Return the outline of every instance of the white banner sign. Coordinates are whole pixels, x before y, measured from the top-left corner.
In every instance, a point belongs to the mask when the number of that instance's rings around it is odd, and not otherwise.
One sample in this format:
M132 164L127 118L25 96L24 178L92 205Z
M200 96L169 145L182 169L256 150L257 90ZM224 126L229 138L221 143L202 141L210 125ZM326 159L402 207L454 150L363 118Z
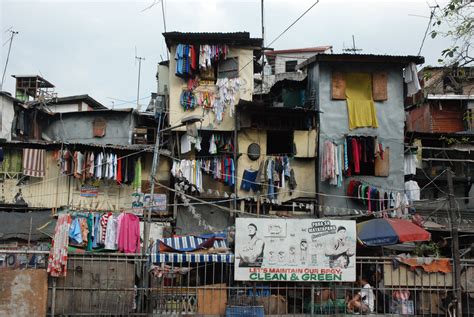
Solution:
M235 259L235 280L246 281L305 281L309 282L332 281L355 281L356 222L349 220L299 219L240 218L236 218Z

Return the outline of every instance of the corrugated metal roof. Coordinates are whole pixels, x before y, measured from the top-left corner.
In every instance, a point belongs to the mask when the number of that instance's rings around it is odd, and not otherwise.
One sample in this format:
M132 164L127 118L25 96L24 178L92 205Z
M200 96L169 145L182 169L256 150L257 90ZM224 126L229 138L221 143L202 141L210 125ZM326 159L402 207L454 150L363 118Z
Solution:
M94 109L108 109L108 108L87 94L82 94L84 95L78 95L62 97L55 98L48 103L51 104L55 105L59 104L63 104L71 102L83 101L85 102Z
M265 55L274 55L292 53L323 53L327 51L328 50L332 50L332 46L330 45L326 45L328 46L322 46L305 48L291 49L278 50L268 51L265 52Z
M36 79L39 83L39 88L54 88L55 86L50 82L42 77L38 75L12 75L13 78L19 79L23 79L27 78Z
M239 46L261 47L264 41L260 38L251 38L249 32L232 32L228 33L216 32L167 32L163 33L167 46L180 43L185 44L223 44Z
M426 98L429 100L474 100L474 95L464 95L446 94L441 94L443 95L435 94L428 94Z
M411 62L418 64L422 64L425 60L423 56L401 55L389 55L367 54L350 54L345 53L341 54L317 54L300 64L295 68L301 69L306 67L316 62L352 62L375 63L388 63L405 65Z
M40 228L51 221L56 222L51 216L51 211L36 211L31 213L11 212L0 212L0 229L0 240L17 239L35 241L50 238L37 229ZM30 223L31 225L31 233L30 230Z

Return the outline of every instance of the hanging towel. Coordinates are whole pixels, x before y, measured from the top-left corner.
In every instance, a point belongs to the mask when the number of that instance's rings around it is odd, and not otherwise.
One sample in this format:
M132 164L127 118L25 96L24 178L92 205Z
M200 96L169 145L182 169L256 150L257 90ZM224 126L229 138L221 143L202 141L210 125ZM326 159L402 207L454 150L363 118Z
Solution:
M41 149L23 149L23 174L28 176L35 177L45 177L44 158L45 150Z
M66 276L67 270L68 242L68 237L69 227L71 223L71 218L69 214L62 214L58 216L56 224L54 237L52 242L52 246L48 258L48 264L47 271L50 275L55 277Z
M372 88L371 75L368 73L346 73L346 98L348 110L349 122L349 128L350 130L361 127L370 127L377 128L378 126L374 102L372 98Z
M407 96L411 96L415 94L422 89L419 82L416 64L412 62L408 64L406 68L404 70L404 80L407 85Z

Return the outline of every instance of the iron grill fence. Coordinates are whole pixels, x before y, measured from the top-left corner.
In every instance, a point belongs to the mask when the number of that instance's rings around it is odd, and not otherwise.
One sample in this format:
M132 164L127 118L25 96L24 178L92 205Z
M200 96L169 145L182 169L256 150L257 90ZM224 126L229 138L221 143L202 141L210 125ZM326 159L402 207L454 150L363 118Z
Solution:
M347 303L362 290L354 283L341 282L329 283L291 282L243 282L234 280L234 267L232 263L207 262L195 263L187 262L150 264L148 256L100 253L90 254L69 254L67 277L57 278L47 277L47 316L174 316L178 315L209 316L300 316L343 315L352 313ZM391 258L357 257L357 276L367 276L374 297L368 300L373 315L394 316L404 315L417 316L452 316L454 290L453 273L428 273L419 269L414 270L404 265L396 266ZM27 269L46 270L47 251L0 250L0 270L21 271ZM474 260L462 260L461 275L463 316L474 316L474 289L473 284Z

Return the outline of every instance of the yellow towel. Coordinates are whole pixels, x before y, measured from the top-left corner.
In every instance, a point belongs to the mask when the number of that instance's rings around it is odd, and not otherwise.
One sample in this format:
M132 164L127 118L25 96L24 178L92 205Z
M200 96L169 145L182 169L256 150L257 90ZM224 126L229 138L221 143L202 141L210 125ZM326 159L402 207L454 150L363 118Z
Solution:
M349 126L350 130L361 127L370 127L377 128L378 126L374 102L372 98L372 89L371 74L367 73L346 73L346 98L348 110L349 122Z

